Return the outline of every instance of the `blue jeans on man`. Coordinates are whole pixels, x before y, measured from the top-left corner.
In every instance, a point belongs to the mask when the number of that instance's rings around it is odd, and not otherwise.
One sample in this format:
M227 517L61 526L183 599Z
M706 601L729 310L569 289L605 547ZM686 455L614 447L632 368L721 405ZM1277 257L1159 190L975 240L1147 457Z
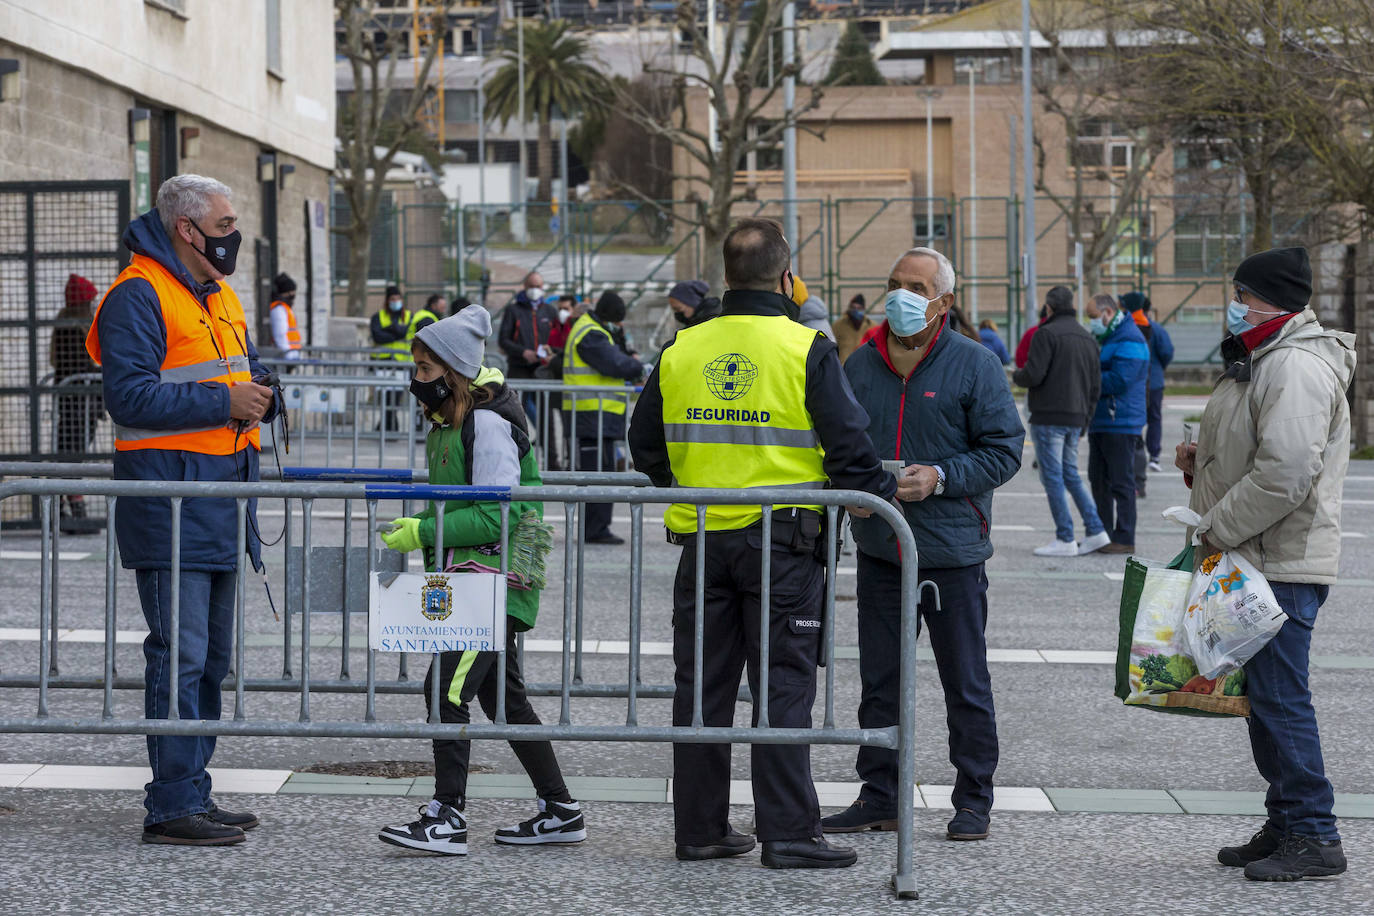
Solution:
M1325 774L1317 723L1308 682L1310 641L1317 612L1330 590L1324 585L1272 582L1270 586L1288 618L1273 639L1244 665L1251 712L1248 724L1253 755L1259 772L1269 785L1265 800L1269 825L1281 833L1312 837L1323 841L1340 839L1333 814L1334 792Z
M927 627L945 699L951 761L957 772L952 794L952 806L987 816L993 804L993 775L998 762L999 751L985 637L988 583L983 563L971 566L943 569L920 569L920 579L933 581L940 591L941 609L937 611L929 595L923 592L918 607L918 629L923 622ZM859 552L857 590L861 693L858 717L861 728L886 728L899 723L901 584L901 567ZM856 770L863 783L859 797L872 812L895 812L898 769L897 751L865 745L859 749Z
M1030 429L1036 452L1040 480L1045 490L1059 542L1074 541L1074 527L1068 501L1071 495L1083 520L1085 536L1089 538L1103 531L1104 526L1099 516L1092 496L1079 474L1077 465L1080 430L1075 427L1031 424Z
M181 720L219 720L221 712L221 685L229 669L233 643L234 603L237 573L233 571L212 572L181 569L180 590L178 661L178 709ZM205 812L210 807L211 779L206 770L216 745L216 736L148 735L147 744L153 780L145 786L146 826ZM170 674L171 576L170 570L139 569L135 575L149 634L144 640L145 667L145 714L148 719L168 719Z

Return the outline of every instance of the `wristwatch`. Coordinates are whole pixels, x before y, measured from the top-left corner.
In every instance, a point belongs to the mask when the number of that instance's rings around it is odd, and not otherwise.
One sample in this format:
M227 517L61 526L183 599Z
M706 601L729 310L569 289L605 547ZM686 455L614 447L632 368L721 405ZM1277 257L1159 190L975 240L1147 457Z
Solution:
M937 465L934 468L937 474L937 482L933 491L934 495L941 496L944 494L946 487L946 477L945 473L941 467Z

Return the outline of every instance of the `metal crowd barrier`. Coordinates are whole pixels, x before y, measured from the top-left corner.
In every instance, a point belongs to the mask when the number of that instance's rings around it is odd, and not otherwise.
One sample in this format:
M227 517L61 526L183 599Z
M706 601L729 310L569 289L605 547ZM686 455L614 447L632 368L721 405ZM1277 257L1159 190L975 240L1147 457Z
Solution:
M888 502L869 494L851 491L768 488L740 490L594 486L456 487L396 483L304 482L268 483L28 479L0 482L0 498L37 497L41 505L38 675L0 676L0 687L37 688L34 716L0 715L0 732L107 734L259 735L298 737L367 737L857 745L889 748L898 752L898 850L892 883L898 897L916 897L913 857L915 674L918 595L917 546L902 514ZM511 501L527 500L564 504L565 532L576 531L579 503L622 502L631 505L628 677L609 694L573 690L574 595L581 591L580 539L564 537L560 710L557 724L513 725L506 721L505 652L497 654L497 713L492 724L443 724L439 719L440 678L431 678L430 716L426 722L382 721L376 717L375 695L389 691L377 679L377 651L368 649L362 690L348 675L348 629L345 625L340 678L319 682L314 677L310 626L300 630L299 674L255 683L245 672L246 510L249 498L300 501L303 572L300 588L303 606L311 606L312 514L316 500L365 501L369 544L364 548L367 579L379 568L382 550L371 543L380 500L436 500L436 554L442 554L444 499L491 501L500 504L501 542L508 540ZM705 726L702 709L704 614L705 514L707 505L762 505L762 543L771 544L772 505L798 503L826 506L827 530L834 532L840 506L868 508L891 526L901 554L900 723L888 728L838 728L834 712L835 538L827 537L822 641L825 661L823 722L817 729L771 727L766 702L760 705L755 727ZM111 694L118 686L115 669L118 549L113 526L106 532L103 673L96 679L60 675L56 662L59 592L57 532L54 523L57 500L72 492L105 496L113 509L122 497L160 497L171 502L171 595L169 647L169 719L116 718ZM232 671L233 717L227 720L179 720L178 683L182 505L186 498L233 498L238 562ZM691 726L646 726L638 722L640 658L644 504L670 502L696 504L694 678ZM103 689L103 706L100 718L57 718L48 712L50 690L63 686ZM571 699L575 694L622 696L627 700L625 724L576 725L571 720ZM245 694L248 689L299 690L300 704L297 719L249 719ZM341 691L365 693L361 721L313 719L310 708L312 693ZM769 697L771 550L762 550L759 696ZM348 556L351 524L344 523L344 556ZM502 552L500 573L507 573L507 554Z

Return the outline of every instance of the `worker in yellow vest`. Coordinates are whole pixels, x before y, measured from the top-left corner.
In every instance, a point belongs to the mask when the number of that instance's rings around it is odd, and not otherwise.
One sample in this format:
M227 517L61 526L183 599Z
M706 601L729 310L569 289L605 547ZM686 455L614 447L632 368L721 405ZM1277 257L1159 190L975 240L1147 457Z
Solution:
M258 481L259 422L269 422L280 407L259 364L240 301L224 279L234 271L241 238L228 187L211 178L184 173L164 181L158 191L156 207L129 223L122 240L133 257L99 305L85 343L88 353L101 368L105 405L115 426L114 478L166 482ZM234 608L240 549L236 534L236 499L191 496L180 500L180 569L172 567L173 506L166 496L121 496L114 511L120 562L134 571L146 624L145 713L148 720L169 718L170 678L175 670L180 720L219 720L221 684L228 671L234 642ZM146 786L143 842L203 846L242 843L245 830L259 825L256 816L217 807L206 770L217 741L213 736L150 734L147 739L152 779ZM246 549L255 567L261 569L254 500L247 501ZM179 597L177 657L172 660L173 583Z
M570 330L563 355L562 379L565 386L616 387L643 378L645 366L617 346L614 336L627 314L626 304L616 292L606 290L599 298L594 309L578 318ZM564 393L562 404L565 429L576 446L571 469L577 471L616 471L615 443L624 438L627 397L594 393ZM608 503L589 503L586 507L585 544L623 544L623 539L611 532L612 505Z
M429 296L424 307L414 312L411 318L407 334L408 340L413 341L417 333L423 328L438 321L440 317L438 312L445 308L447 303L444 295L435 293Z
M782 487L806 491L830 486L893 497L897 481L883 468L866 431L866 416L845 381L834 343L797 323L789 245L775 221L751 219L739 222L724 239L725 292L719 317L679 331L645 384L630 425L629 444L637 467L657 486L729 488ZM761 506L709 506L706 511L703 612L702 713L705 726L730 726L741 672L747 663L757 703L760 648ZM815 549L823 537L821 508L805 504L774 506L771 550L768 721L774 727L810 728L823 623L823 570ZM817 798L811 776L809 745L753 745L751 760L756 823L764 866L779 868L839 868L856 862L855 851L829 845L822 835ZM693 861L739 855L755 847L755 838L737 833L728 821L730 745L677 743L673 749L676 858ZM671 543L684 545L673 592L674 726L689 726L693 720L697 513L694 505L674 504L664 517Z
M300 360L303 342L293 309L297 287L295 282L286 272L281 272L273 280L273 298L269 313L274 344L287 360Z
M398 286L391 285L386 288L384 307L370 319L370 334L374 345L381 350L372 357L376 359L411 362L410 348L412 315L406 308L403 294Z

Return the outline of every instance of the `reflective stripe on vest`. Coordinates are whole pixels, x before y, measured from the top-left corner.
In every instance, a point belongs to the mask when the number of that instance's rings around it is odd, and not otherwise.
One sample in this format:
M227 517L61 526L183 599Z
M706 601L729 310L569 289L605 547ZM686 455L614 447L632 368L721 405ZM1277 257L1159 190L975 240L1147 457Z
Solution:
M296 320L292 307L283 301L276 301L271 304L271 309L280 308L285 309L288 322L287 341L289 350L300 350L302 346L302 338L299 332Z
M432 323L439 321L439 317L434 313L426 309L419 309L411 318L408 324L407 335L407 341L409 347L409 342L413 340L418 332L420 322L427 319Z
M782 316L722 315L695 327L680 329L672 346L664 351L660 365L665 440L674 481L681 487L748 489L763 487L818 489L825 486L824 454L805 404L806 362L817 333ZM762 517L760 506L708 506L705 521L706 530L736 530L753 524ZM696 506L676 503L665 514L665 525L674 532L688 534L696 532ZM795 504L798 508L821 510L819 506ZM776 509L792 508L794 504L779 504Z
M577 347L590 334L601 334L614 346L614 340L608 331L604 328L588 313L579 318L571 330L564 350L563 383L569 386L604 386L623 387L624 379L604 375L585 361L578 352ZM626 408L626 398L608 395L592 394L581 396L565 393L562 400L562 406L565 411L586 412L594 413L599 410L607 414L624 415Z
M126 281L142 279L151 285L159 303L166 334L165 353L159 374L159 384L219 383L227 385L251 380L251 369L246 351L248 333L242 305L231 288L221 281L219 291L207 297L204 307L177 278L154 259L136 253L130 265L120 274L110 292ZM121 451L152 448L189 451L209 455L228 455L247 446L259 447L260 439L257 429L245 434L230 428L227 424L205 427L146 429L115 425L115 448ZM90 358L100 365L99 312L105 302L102 298L86 340Z
M408 362L412 361L411 352L411 342L409 336L404 339L390 342L379 346L380 352L374 355L374 359L403 361ZM409 327L411 323L411 313L404 310L398 318L393 319L391 311L384 306L379 314L379 322L382 328L387 328L396 323Z

